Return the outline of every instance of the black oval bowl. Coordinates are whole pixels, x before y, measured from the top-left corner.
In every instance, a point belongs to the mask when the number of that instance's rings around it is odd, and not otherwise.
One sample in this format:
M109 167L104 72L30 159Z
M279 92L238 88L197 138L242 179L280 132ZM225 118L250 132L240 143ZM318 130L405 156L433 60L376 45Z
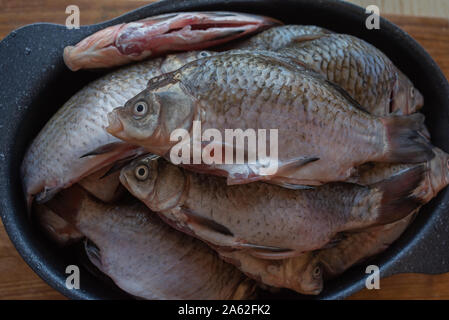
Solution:
M55 24L36 24L23 27L11 33L0 44L0 89L0 167L1 217L11 240L23 258L37 274L53 287L68 297L76 299L113 299L130 297L113 285L91 274L85 267L81 266L81 290L68 290L65 285L66 278L65 269L70 264L80 264L77 250L57 248L41 234L27 216L20 180L19 168L27 146L53 114L66 100L87 83L97 77L98 73L84 71L73 73L66 68L62 59L62 50L67 45L73 45L88 35L110 25L141 19L149 16L178 11L221 10L263 14L277 18L288 24L312 24L322 26L338 32L355 35L373 44L387 54L401 70L405 72L427 99L424 111L434 144L449 152L449 84L434 61L418 43L392 23L382 19L379 30L367 30L365 26L366 15L363 8L335 0L281 0L186 0L158 2L136 10L110 21L73 30ZM406 272L418 272L435 274L449 271L449 219L446 213L449 203L449 193L445 189L430 203L424 207L418 217L402 237L386 251L369 263L380 266L382 276ZM324 292L316 298L327 299L342 299L364 287L366 277L364 265L352 268L336 280L326 283ZM307 298L286 291L277 298Z

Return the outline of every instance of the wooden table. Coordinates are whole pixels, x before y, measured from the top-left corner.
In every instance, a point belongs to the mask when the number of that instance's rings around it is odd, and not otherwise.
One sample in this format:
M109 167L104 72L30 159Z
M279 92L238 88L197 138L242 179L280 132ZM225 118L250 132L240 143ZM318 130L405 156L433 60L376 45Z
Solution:
M6 36L9 32L18 27L27 24L40 21L59 23L64 23L66 18L65 9L68 5L75 4L79 6L81 13L81 24L90 24L109 19L146 4L145 1L128 0L124 1L112 0L80 0L76 1L68 0L32 0L12 1L0 0L0 39ZM51 288L38 277L26 264L20 257L7 236L3 226L0 221L0 299L65 299L62 295ZM449 274L432 276L415 274L402 274L381 280L381 290L364 290L354 295L349 299L449 299ZM449 78L449 20L441 19L395 16L387 17L409 33L428 50Z

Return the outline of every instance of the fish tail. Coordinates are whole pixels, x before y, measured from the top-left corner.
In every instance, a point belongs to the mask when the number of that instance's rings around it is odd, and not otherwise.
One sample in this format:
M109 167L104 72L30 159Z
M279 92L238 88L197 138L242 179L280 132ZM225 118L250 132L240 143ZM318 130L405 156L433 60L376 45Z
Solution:
M433 151L430 142L419 133L421 130L425 130L424 121L424 115L420 114L415 114L407 116L394 116L381 119L385 125L387 142L387 148L381 160L382 162L403 163L417 163L426 162L432 159L435 155Z
M421 201L413 195L414 190L419 186L425 177L426 169L425 165L419 165L395 175L390 178L372 185L372 187L380 191L382 196L376 220L376 225L382 225L394 222L404 218L424 204Z
M45 205L64 220L76 226L77 221L77 217L79 216L83 200L88 196L86 192L79 185L74 185L68 189L64 189L54 196L54 198L47 202Z

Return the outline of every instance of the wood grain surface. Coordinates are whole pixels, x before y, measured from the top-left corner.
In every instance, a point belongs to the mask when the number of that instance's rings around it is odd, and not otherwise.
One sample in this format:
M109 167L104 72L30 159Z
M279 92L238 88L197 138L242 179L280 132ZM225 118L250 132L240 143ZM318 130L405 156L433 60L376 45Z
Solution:
M90 24L113 18L128 11L142 6L153 1L121 0L80 0L76 1L72 0L28 0L14 1L0 0L0 40L17 27L34 22L44 22L64 23L66 18L65 9L68 5L75 4L79 6L81 14L81 24ZM0 221L0 299L66 299L62 295L54 290L45 283L26 265L13 246ZM381 280L381 290L364 290L354 295L349 299L449 299L449 274L431 276L415 274L402 274ZM386 17L400 26L422 44L434 58L449 78L449 19L443 19L390 15ZM381 7L381 12L412 13L419 15L430 14L437 16L446 10L446 0L431 0L427 8L421 3L426 1L412 1L411 7L407 7L408 0L370 0L369 4L378 2L381 6L389 3L385 10ZM353 2L363 3L363 0L354 0Z

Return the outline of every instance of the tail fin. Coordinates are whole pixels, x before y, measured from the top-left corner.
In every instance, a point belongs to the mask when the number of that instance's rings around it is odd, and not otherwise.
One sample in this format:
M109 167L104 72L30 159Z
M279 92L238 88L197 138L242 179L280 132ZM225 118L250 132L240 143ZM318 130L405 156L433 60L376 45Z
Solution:
M87 192L78 185L74 185L68 189L64 189L54 196L54 198L47 202L45 205L49 208L55 213L66 221L76 226L77 220L78 215L79 217L79 211L82 204L83 200L87 198L88 196Z
M415 114L407 116L393 116L382 119L385 125L387 140L387 150L383 160L384 162L405 163L418 163L430 161L435 156L432 150L432 147L429 141L424 138L418 131L425 130L424 121L424 116L421 114Z
M372 187L377 189L382 193L382 197L376 221L376 224L381 225L392 223L407 216L424 204L413 195L413 191L418 187L425 177L426 169L425 165L418 165L418 166L411 168L388 179L372 185Z

